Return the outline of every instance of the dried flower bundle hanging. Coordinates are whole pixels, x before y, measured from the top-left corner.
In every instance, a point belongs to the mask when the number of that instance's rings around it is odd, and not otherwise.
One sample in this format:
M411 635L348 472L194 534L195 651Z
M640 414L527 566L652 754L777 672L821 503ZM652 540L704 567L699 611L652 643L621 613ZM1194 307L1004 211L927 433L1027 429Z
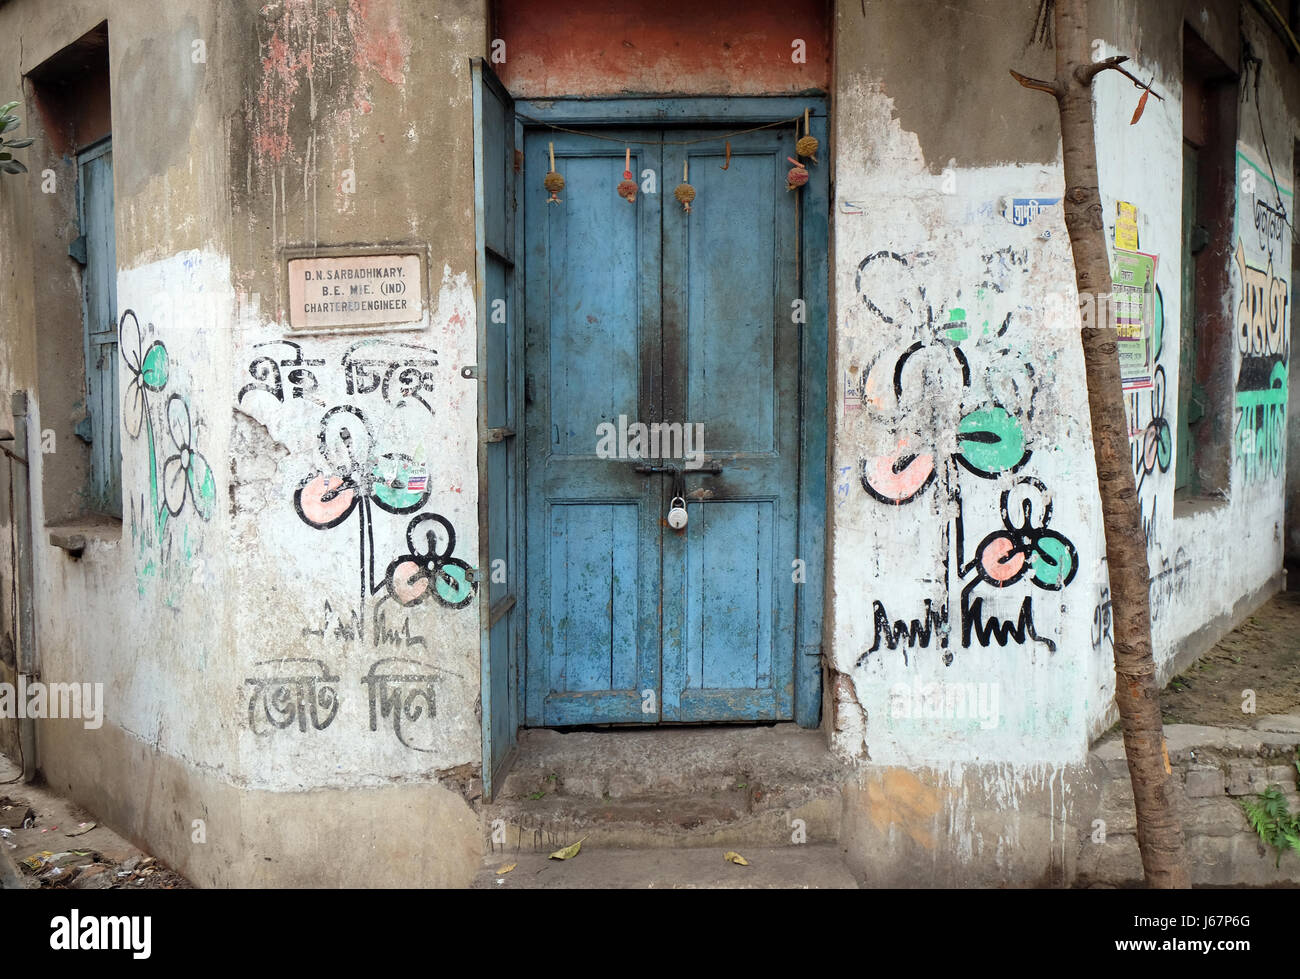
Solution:
M804 126L805 134L797 140L796 149L798 156L810 158L813 163L818 163L815 156L820 142L810 134L810 110L804 109Z
M632 178L632 173L630 167L630 146L625 151L625 168L623 172L623 178L619 184L617 190L618 194L630 203L634 203L637 191L637 184Z
M794 164L787 176L787 190L793 190L806 184L809 178L809 172L800 162L787 156L788 161Z
M562 201L557 194L564 189L565 183L563 176L555 170L554 144L549 142L550 168L544 179L544 187L551 193L547 203L558 203Z
M695 199L696 193L694 188L687 182L689 177L689 162L685 161L683 167L683 182L676 187L674 191L674 196L683 206L685 213L691 213L691 202Z

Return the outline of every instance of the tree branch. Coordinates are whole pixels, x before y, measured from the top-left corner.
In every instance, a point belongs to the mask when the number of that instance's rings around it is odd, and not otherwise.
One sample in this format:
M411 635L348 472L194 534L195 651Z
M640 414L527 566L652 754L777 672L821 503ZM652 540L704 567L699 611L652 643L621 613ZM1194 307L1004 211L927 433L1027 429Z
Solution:
M1117 55L1103 60L1080 66L1077 70L1080 81L1086 84L1090 84L1094 77L1103 71L1109 69L1122 70L1119 66L1124 62L1130 60L1128 55Z
M1023 87L1044 92L1051 95L1059 100L1062 94L1060 89L1054 83L1026 76L1013 69L1009 69L1011 76Z
M1095 77L1105 70L1115 70L1131 80L1137 88L1147 91L1163 102L1165 100L1161 95L1121 65L1130 59L1128 55L1118 55L1084 66L1080 66L1077 70L1077 76L1084 85L1090 85Z

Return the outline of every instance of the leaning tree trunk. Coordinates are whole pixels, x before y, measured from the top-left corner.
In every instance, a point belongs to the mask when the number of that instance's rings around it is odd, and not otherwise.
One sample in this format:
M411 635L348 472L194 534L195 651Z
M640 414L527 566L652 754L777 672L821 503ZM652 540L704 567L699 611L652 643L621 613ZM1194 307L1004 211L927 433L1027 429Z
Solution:
M1058 100L1063 145L1065 193L1062 207L1074 258L1095 462L1099 483L1112 602L1117 703L1135 803L1138 843L1148 886L1168 888L1188 887L1182 828L1170 795L1171 777L1164 738L1150 631L1149 568L1140 504L1130 460L1130 449L1118 355L1118 332L1107 299L1112 289L1097 166L1091 84L1095 76L1127 59L1122 57L1090 62L1085 0L1055 0L1057 77L1052 83L1015 76L1023 85L1052 93Z

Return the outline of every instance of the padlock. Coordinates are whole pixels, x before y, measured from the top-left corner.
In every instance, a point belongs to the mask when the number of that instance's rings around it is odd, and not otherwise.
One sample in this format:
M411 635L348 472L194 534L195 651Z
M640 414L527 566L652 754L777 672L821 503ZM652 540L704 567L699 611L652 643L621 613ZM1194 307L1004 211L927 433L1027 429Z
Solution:
M686 507L684 498L679 496L673 498L671 507L667 515L667 522L672 529L679 530L685 527L688 521L688 513Z

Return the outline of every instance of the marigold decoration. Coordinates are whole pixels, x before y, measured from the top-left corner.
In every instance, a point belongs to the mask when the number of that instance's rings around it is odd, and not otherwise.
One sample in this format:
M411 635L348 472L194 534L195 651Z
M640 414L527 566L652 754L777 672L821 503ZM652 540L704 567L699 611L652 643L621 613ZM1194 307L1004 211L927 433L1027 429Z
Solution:
M552 141L549 145L550 161L550 170L544 178L545 189L551 193L547 203L558 203L563 201L556 195L564 189L565 183L563 176L555 170L554 145Z
M804 117L804 123L805 135L797 140L796 149L798 156L810 158L814 163L818 163L815 154L819 146L819 141L810 134L810 127L809 110L805 108Z
M809 172L800 162L787 156L788 161L794 165L787 175L787 190L793 190L806 184L809 178Z
M685 212L690 213L692 209L690 204L695 198L696 194L695 190L688 182L688 173L689 163L684 161L683 174L683 182L676 187L674 193L675 198L682 204Z
M618 194L630 203L634 203L637 191L637 184L632 178L632 173L630 167L630 147L625 150L625 168L623 172L623 179L619 184L617 190Z

